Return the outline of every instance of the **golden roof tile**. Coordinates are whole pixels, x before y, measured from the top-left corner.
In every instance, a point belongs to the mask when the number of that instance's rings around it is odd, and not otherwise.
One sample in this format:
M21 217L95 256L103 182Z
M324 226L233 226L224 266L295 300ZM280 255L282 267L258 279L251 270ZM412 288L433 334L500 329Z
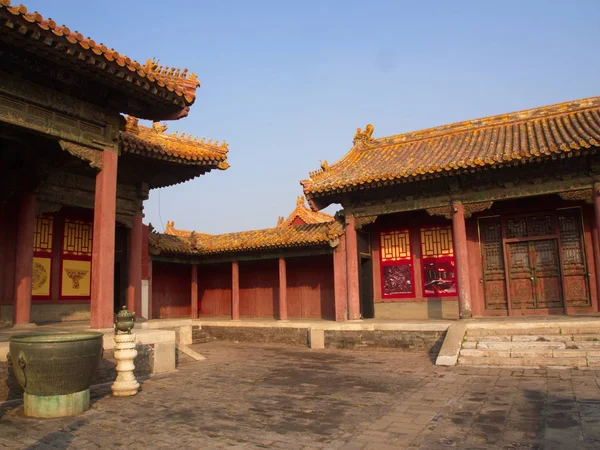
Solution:
M277 226L289 226L293 225L294 221L298 218L305 224L324 223L333 221L334 217L328 214L320 212L315 212L306 206L304 196L297 196L296 207L289 216L285 219L279 216Z
M354 138L354 147L340 160L330 166L325 160L321 165L321 169L310 173L310 179L300 181L309 200L338 192L362 189L379 182L394 183L433 177L486 167L496 167L517 162L521 164L558 157L567 157L570 153L582 151L592 146L600 146L600 96L583 99L506 114L472 120L376 139L372 138L373 126L368 124L364 131L358 130Z
M224 171L229 167L227 161L228 146L224 141L220 144L216 141L202 139L181 133L166 134L167 125L154 123L152 128L140 125L137 118L127 116L125 130L120 133L120 146L122 151L150 157L156 159L161 159L191 165L213 166Z
M338 220L334 222L310 224L287 227L279 227L216 235L197 234L193 232L186 236L179 235L175 232L170 231L163 234L151 233L149 237L149 244L154 253L158 253L205 256L223 254L293 248L324 246L337 246L337 240L343 233L343 226Z
M0 29L11 35L11 44L27 46L29 51L38 51L42 54L53 54L88 71L101 72L103 77L110 79L120 84L128 81L128 89L144 92L148 96L188 108L195 101L196 89L200 84L194 74L188 74L187 69L182 70L158 65L158 60L149 60L143 65L136 61L87 37L76 31L71 31L67 26L59 25L52 19L46 19L37 12L30 13L24 5L11 5L10 0L0 0Z

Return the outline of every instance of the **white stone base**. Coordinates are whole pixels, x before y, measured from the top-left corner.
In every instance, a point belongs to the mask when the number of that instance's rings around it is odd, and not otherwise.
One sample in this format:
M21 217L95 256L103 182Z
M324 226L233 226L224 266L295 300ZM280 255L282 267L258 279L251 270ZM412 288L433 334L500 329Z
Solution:
M115 342L114 353L114 357L117 362L116 371L117 369L117 377L111 388L113 396L132 396L137 394L140 386L133 373L135 368L134 364L134 360L137 355L136 342L136 334L116 334L114 337Z

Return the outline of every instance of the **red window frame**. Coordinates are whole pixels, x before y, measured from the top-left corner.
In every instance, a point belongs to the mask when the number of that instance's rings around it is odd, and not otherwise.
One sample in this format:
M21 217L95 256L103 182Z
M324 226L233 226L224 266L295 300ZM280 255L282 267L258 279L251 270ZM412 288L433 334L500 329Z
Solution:
M59 287L59 301L91 301L92 269L93 230L93 220L75 215L66 216L63 222L61 232L60 264ZM90 262L90 269L89 273L90 279L90 294L86 296L78 295L63 295L62 289L64 273L64 260L81 261ZM76 255L65 252L65 234L67 223L67 221L79 221L90 226L90 232L91 236L90 243L90 250L89 255Z
M49 273L46 275L49 277L48 284L48 288L49 292L48 295L34 295L32 292L32 300L50 300L52 295L53 282L52 275L54 268L53 266L55 262L53 256L53 250L56 243L56 238L54 235L54 222L55 218L53 214L47 214L36 217L36 223L34 231L34 241L33 258L40 258L49 259L50 262L49 267ZM49 220L50 222L49 236L50 240L48 249L40 249L36 247L37 240L42 238L37 236L42 232L38 228L39 221L44 219Z
M378 235L380 247L379 257L380 267L381 293L382 299L407 298L414 298L415 296L414 254L411 241L412 235L410 228L396 228L398 229L393 229L381 231ZM385 291L385 268L393 266L406 266L408 265L410 269L410 278L411 292L402 293L388 294ZM409 255L408 257L399 257L395 259L390 259L384 258L383 249L384 251L383 239L384 235L392 233L405 233L407 236L407 244Z
M456 263L453 239L452 242L452 255L445 255L427 256L423 250L423 231L437 228L440 229L448 229L450 235L450 239L452 239L452 227L449 225L431 225L429 226L423 226L419 228L419 243L421 254L422 294L423 292L423 297L450 297L458 295L458 282L456 274ZM453 277L454 287L454 292L428 292L427 286L426 265L434 264L437 267L448 264L453 267L454 279Z

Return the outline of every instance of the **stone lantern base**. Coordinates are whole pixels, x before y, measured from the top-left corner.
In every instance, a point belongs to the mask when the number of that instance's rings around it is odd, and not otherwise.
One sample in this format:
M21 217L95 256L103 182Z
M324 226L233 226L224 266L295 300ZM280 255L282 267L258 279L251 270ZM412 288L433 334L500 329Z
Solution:
M113 396L132 396L137 394L140 386L133 373L135 367L134 360L137 355L136 344L136 334L117 334L114 336L115 342L114 353L114 357L117 362L116 371L117 369L117 377L111 388Z

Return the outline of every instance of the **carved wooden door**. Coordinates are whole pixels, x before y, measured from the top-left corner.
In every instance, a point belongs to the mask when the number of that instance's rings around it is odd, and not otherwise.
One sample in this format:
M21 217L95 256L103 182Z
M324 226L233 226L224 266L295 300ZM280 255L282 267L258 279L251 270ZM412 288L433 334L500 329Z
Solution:
M521 310L526 309L554 309L563 307L560 268L560 262L557 243L557 239L542 239L507 243L511 305L513 309Z
M579 209L561 210L558 219L560 233L561 251L565 302L568 307L582 307L591 306L591 301L589 285L589 275L585 256L581 212Z
M531 241L529 244L532 248L534 259L534 268L535 294L537 303L535 307L539 309L550 309L563 308L563 300L561 284L560 267L560 261L556 239L549 239L547 240Z
M484 218L479 220L479 225L481 240L481 247L483 270L483 277L481 281L484 287L484 297L486 310L507 310L507 303L506 280L504 256L503 248L501 219L498 217Z
M512 242L506 244L508 265L511 305L513 309L530 309L535 308L536 302L535 298L534 275L534 270L532 262L532 252L528 241L523 242Z

